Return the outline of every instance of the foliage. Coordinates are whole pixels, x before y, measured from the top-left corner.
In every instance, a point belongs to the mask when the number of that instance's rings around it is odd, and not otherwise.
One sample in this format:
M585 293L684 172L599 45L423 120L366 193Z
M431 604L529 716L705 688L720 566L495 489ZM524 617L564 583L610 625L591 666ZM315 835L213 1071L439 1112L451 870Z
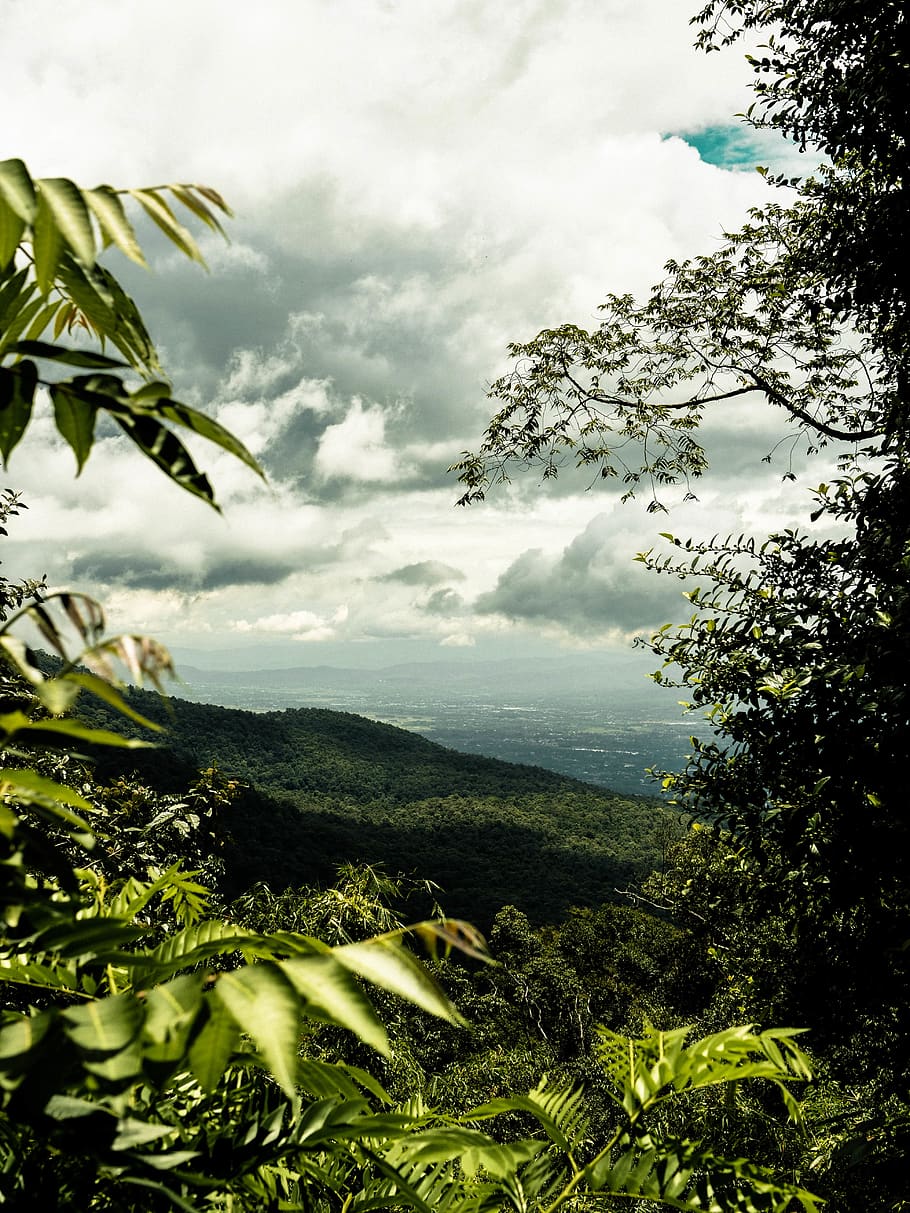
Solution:
M816 532L785 531L762 540L733 536L687 541L665 534L668 547L639 557L653 570L693 584L691 618L654 636L650 646L663 663L657 680L682 689L692 709L707 718L686 770L664 780L677 802L717 829L685 844L666 877L648 882L643 895L702 932L723 971L711 1016L743 1014L773 1022L781 1015L808 1025L822 1058L829 1109L818 1120L824 1186L836 1207L905 1208L907 1196L898 1158L905 1131L910 1056L905 1028L908 1001L906 772L910 539L907 528L910 361L910 295L896 253L907 226L907 110L910 46L904 5L863 0L712 0L695 19L702 48L715 51L749 33L766 41L750 58L756 98L746 120L776 129L828 158L809 179L765 177L791 190L789 205L771 200L709 256L670 265L646 302L609 295L596 330L564 324L511 347L514 368L491 388L497 409L478 450L457 464L469 503L518 467L534 466L551 478L573 462L596 477L621 480L627 495L645 486L652 510L663 510L667 485L691 486L708 464L699 429L711 415L744 399L763 399L790 424L781 441L838 453L838 478L818 488L805 511ZM857 1100L888 1109L864 1127Z
M131 199L150 217L172 245L189 258L204 264L198 244L173 210L175 202L213 231L223 231L217 213L231 214L219 193L205 186L178 184L118 191L107 185L84 190L65 178L33 179L20 159L0 161L0 455L5 463L28 429L37 391L46 389L52 401L56 428L72 449L80 473L93 447L98 416L108 416L174 483L215 506L213 489L172 427L189 429L231 453L261 475L261 469L242 443L215 420L173 398L154 345L136 305L98 256L111 245L136 264L147 264L123 202ZM103 353L107 343L117 349L120 359Z
M240 793L226 813L228 878L236 894L252 883L265 880L274 888L330 880L339 862L382 865L389 870L415 872L441 886L449 913L469 918L485 930L504 902L515 904L538 923L560 919L572 905L597 905L659 864L663 835L679 832L675 815L658 801L619 796L547 771L452 751L407 731L346 713L310 708L254 713L171 698L166 705L150 692L130 691L127 701L141 714L165 727L168 751L115 751L98 757L97 771L106 778L136 770L144 781L165 791L181 785L198 766L216 762L220 770L253 785ZM112 708L98 701L80 706L80 718L96 727L117 728ZM149 737L138 725L126 725L134 735ZM416 912L429 913L429 901L425 897Z
M307 1055L313 1023L346 1029L382 1055L390 1052L389 1036L365 988L378 988L453 1023L460 1017L440 986L403 945L405 934L485 959L483 940L466 924L437 920L331 946L296 930L254 930L217 909L212 891L199 881L214 837L209 823L234 792L213 772L198 781L186 801L155 801L127 781L101 790L80 762L79 747L142 748L149 743L88 724L69 714L85 691L144 729L158 727L125 699L115 671L119 662L135 682L158 685L171 666L166 651L142 637L105 638L102 608L81 594L44 595L1 583L5 605L19 608L0 628L0 656L13 672L0 724L6 766L0 772L0 975L5 995L0 1031L0 1199L16 1208L27 1200L58 1209L304 1209L367 1208L556 1210L588 1193L637 1197L693 1211L814 1209L816 1198L741 1159L726 1159L693 1140L665 1140L647 1130L647 1115L657 1106L709 1085L770 1079L796 1113L789 1085L810 1073L788 1030L759 1033L743 1028L685 1045L686 1032L652 1033L640 1041L604 1035L601 1063L616 1092L616 1126L606 1142L590 1143L582 1093L541 1082L527 1095L489 1101L459 1120L437 1116L415 1096L398 1108L368 1071ZM0 449L6 458L27 428L37 384L48 386L58 427L82 466L92 446L96 412L104 409L178 485L211 502L210 486L164 421L190 427L255 466L245 449L212 421L172 400L163 381L132 390L117 372L131 367L150 380L158 365L137 309L96 259L98 235L137 261L143 259L117 193L106 187L86 192L59 178L34 182L20 161L0 165L1 342L12 362L0 368ZM199 252L157 189L132 193L173 243L190 257ZM129 362L40 340L50 323L56 338L76 324L115 346ZM352 921L373 925L385 888L373 877L335 922L344 937ZM49 675L12 628L28 618L63 662ZM476 1126L518 1111L536 1122L533 1137L502 1141ZM219 224L206 202L225 209L216 193L177 185L169 192L211 227ZM91 375L44 382L34 358L92 370Z

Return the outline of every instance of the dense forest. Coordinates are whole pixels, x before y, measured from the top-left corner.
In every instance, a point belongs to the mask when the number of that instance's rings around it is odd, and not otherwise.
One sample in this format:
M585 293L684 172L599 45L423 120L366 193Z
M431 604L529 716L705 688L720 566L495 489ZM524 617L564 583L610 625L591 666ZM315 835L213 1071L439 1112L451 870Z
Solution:
M907 1210L905 1159L910 1138L906 761L909 728L910 300L897 256L907 221L908 26L903 5L842 0L712 0L695 19L701 48L713 52L759 35L751 123L779 131L827 158L814 178L769 181L787 187L707 256L673 264L645 302L611 295L593 332L568 324L513 347L514 369L491 388L498 410L477 452L461 459L466 504L523 466L557 475L564 455L659 501L664 486L697 478L707 461L697 427L718 402L749 394L789 419L811 448L838 446L838 478L814 491L807 514L823 527L753 539L667 540L668 552L643 557L657 575L702 574L690 620L651 639L664 673L713 723L684 770L665 780L675 809L617 799L538 771L454 755L401 732L326 712L247 715L128 693L126 682L160 688L171 671L169 654L148 637L106 636L103 609L85 595L0 579L0 907L0 1200L8 1206L74 1210L380 1210L541 1213L662 1205L695 1213ZM21 160L0 163L0 455L25 437L39 391L51 398L55 427L83 467L101 416L188 494L213 505L213 488L178 435L187 429L258 470L253 454L217 422L172 396L138 307L100 259L108 245L144 262L127 205L137 204L181 255L202 259L183 218L219 231L227 206L212 188L177 184L130 192L32 176ZM51 669L21 637L27 622L61 661ZM9 490L0 500L0 530L24 505ZM167 718L171 748L148 748ZM445 917L450 889L465 919Z
M95 771L103 779L135 774L161 791L174 791L199 769L214 766L241 785L226 817L228 885L237 892L262 879L278 890L290 885L330 883L340 862L367 863L435 882L447 913L467 918L485 930L502 904L514 904L536 924L558 921L572 906L594 906L620 896L619 891L661 865L664 849L685 830L676 813L656 800L618 796L545 770L454 752L407 731L350 714L315 708L258 713L203 705L133 689L126 696L131 706L166 730L165 748L153 752L95 750ZM80 720L99 728L117 728L117 713L102 701L79 703ZM154 739L154 733L135 724L125 732Z

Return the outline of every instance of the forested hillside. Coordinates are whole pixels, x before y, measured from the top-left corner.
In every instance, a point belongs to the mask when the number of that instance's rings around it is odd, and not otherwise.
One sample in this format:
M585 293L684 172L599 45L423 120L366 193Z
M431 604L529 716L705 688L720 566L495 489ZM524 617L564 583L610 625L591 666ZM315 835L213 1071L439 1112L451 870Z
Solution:
M198 768L216 765L224 774L248 785L227 814L229 878L236 892L261 879L275 887L331 880L339 862L364 862L418 875L439 885L446 910L487 927L502 904L515 904L535 923L559 920L571 906L597 906L660 864L664 847L682 831L673 812L656 800L617 796L542 769L453 752L407 731L349 714L310 708L261 713L213 707L133 689L128 699L141 714L165 727L164 752L132 751L125 757L97 751L99 778L133 772L163 791L174 790ZM81 718L97 727L115 727L117 715L101 701L81 701ZM135 724L127 727L134 735L155 736Z

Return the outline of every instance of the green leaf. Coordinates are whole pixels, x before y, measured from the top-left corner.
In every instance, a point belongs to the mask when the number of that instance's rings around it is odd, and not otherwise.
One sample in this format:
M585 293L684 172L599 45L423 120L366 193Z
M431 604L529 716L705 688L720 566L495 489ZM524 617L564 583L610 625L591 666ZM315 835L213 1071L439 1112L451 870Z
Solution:
M61 299L52 299L46 303L34 316L25 331L25 340L29 342L40 337L59 313L66 311L67 306L65 301Z
M389 1045L385 1029L364 992L346 970L335 960L334 955L300 957L281 962L279 967L305 1001L304 1012L309 1017L346 1027L385 1057L389 1055Z
M13 212L28 224L33 222L36 210L36 196L33 182L23 161L19 159L8 159L0 163L0 193Z
M117 1122L117 1133L111 1144L111 1149L115 1151L129 1150L175 1133L175 1128L171 1125L156 1124L127 1117Z
M10 791L21 800L37 799L41 801L67 805L88 812L94 812L96 808L76 791L28 769L0 768L0 782L8 793ZM88 828L84 822L73 814L70 822L84 829Z
M300 1035L300 998L289 979L277 966L267 962L250 965L233 972L221 973L212 992L229 1011L242 1031L251 1037L276 1080L289 1096L294 1096L297 1053Z
M145 268L147 263L136 238L134 230L116 193L110 186L102 185L92 190L85 191L83 196L97 219L105 242L113 244L130 259Z
M0 1068L6 1068L3 1064L29 1053L43 1038L53 1023L53 1017L48 1011L40 1015L34 1016L24 1015L0 1029Z
M191 1045L188 1055L188 1063L193 1076L206 1093L214 1091L222 1077L239 1042L240 1030L234 1017L223 1003L214 998L211 993L206 997L207 1019Z
M94 369L125 368L129 365L121 360L114 359L95 351L69 348L37 340L21 340L7 346L7 352L66 363L75 366Z
M124 994L94 1001L82 1006L67 1008L61 1014L66 1033L75 1045L82 1050L111 1055L127 1048L136 1037L140 1029L143 1017L140 1004L132 994Z
M193 191L193 187L177 184L173 184L168 187L173 196L177 199L198 218L210 228L226 238L226 234L222 225L217 217ZM227 211L226 207L222 204L221 209Z
M181 488L205 501L220 512L207 476L198 470L189 453L176 436L152 417L116 414L116 421L137 446Z
M84 689L102 699L121 714L148 729L157 732L165 731L162 726L142 715L127 702L109 682L89 672L75 671L66 674L66 681Z
M144 997L146 1012L143 1026L144 1056L148 1061L178 1063L184 1058L189 1035L199 1016L203 1003L203 976L197 973L184 976L149 991Z
M152 744L138 739L126 738L104 729L95 729L70 719L61 720L55 719L33 721L20 712L0 715L0 728L5 729L10 736L25 733L33 734L35 739L51 745L65 745L68 740L75 740L90 744L113 746L132 749L139 748L150 748Z
M140 204L149 216L175 246L191 259L205 266L204 259L190 232L178 222L169 206L154 190L141 189L128 191Z
M345 968L441 1018L460 1024L464 1022L457 1010L424 966L392 938L382 937L334 948L331 955Z
M23 361L12 367L0 367L0 455L6 464L9 456L24 434L31 419L34 395L38 378L36 365L30 361Z
M88 209L81 192L71 180L64 178L41 178L36 182L39 198L46 201L62 237L79 261L90 268L96 260L95 238Z
M63 241L52 210L46 195L39 192L37 209L33 227L33 251L36 282L42 295L46 296L54 283L63 248Z
M125 953L124 949L147 933L147 928L107 916L55 923L32 936L30 942L36 951L56 954L63 958L81 960L102 959L107 963L113 963L134 958L131 953Z
M0 193L0 268L6 266L10 261L19 245L26 227L26 223L9 204L4 196Z
M156 395L156 389L166 385L146 385L130 396L130 404L141 404L144 412L190 429L199 434L241 460L265 480L265 473L257 461L242 443L216 420L194 409L171 398L168 391Z
M53 385L49 391L53 403L55 420L58 431L70 446L76 458L78 476L81 472L94 444L94 433L98 407L94 401L88 400L70 385L64 383Z

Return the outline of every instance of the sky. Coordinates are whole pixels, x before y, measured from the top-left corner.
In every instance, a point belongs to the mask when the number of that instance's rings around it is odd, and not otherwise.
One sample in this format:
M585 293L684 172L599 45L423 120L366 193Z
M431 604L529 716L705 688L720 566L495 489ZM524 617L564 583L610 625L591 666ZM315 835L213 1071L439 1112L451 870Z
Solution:
M708 57L693 50L686 3L675 0L287 0L176 2L0 0L3 100L0 157L21 156L33 173L124 187L183 181L214 185L235 209L228 242L205 238L206 274L140 229L153 257L149 274L110 258L142 308L178 397L216 416L246 442L268 472L268 484L205 443L192 448L213 482L224 515L183 494L114 435L103 433L80 479L44 408L10 461L4 481L29 505L0 548L5 576L34 576L97 596L106 606L111 631L148 632L200 663L375 666L399 662L613 651L688 611L679 581L649 575L633 557L661 543L658 534L766 533L805 520L808 477L789 482L786 442L770 466L761 460L788 431L780 418L745 404L715 418L706 437L713 468L689 504L668 493L669 517L578 477L542 485L532 472L467 510L456 508L457 479L446 471L464 449L476 449L492 407L486 388L508 365L506 345L568 320L591 328L606 292L644 294L668 261L711 251L769 192L754 165L790 167L796 153L737 125L750 97L742 47Z

